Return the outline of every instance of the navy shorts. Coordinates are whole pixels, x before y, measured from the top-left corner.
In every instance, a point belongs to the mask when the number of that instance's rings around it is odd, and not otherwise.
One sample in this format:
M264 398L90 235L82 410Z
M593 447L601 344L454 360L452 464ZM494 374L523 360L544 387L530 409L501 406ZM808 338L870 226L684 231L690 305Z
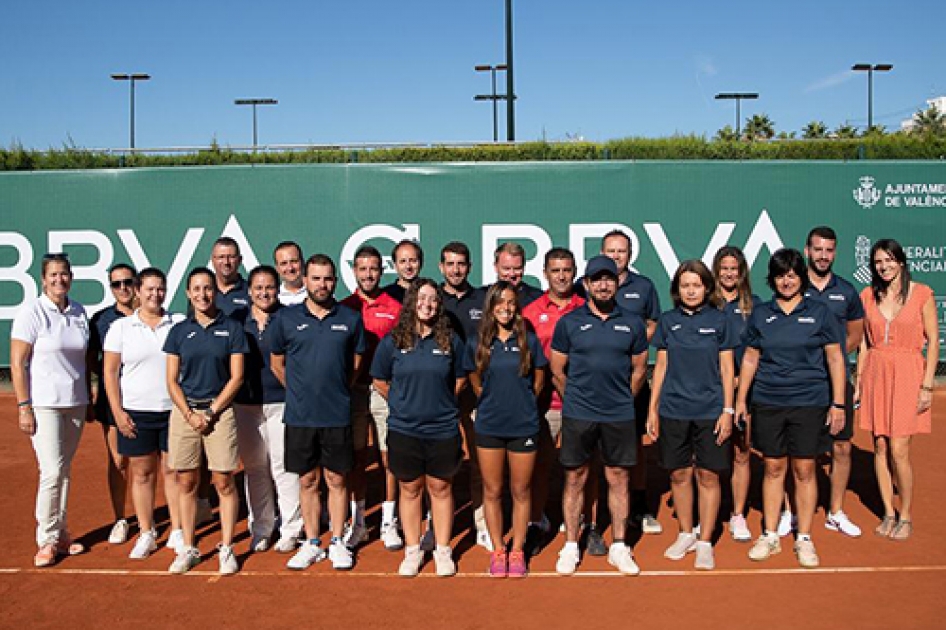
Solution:
M538 434L522 437L502 437L485 435L478 432L475 435L476 447L486 449L498 449L505 450L516 453L532 453L537 451L539 442L539 438Z
M324 468L339 474L345 474L352 470L354 463L354 440L352 427L302 427L286 425L285 430L285 455L284 462L286 471L300 475L304 475L318 468Z
M129 457L136 457L149 455L160 451L166 453L168 449L168 436L170 412L156 412L125 410L136 424L136 438L127 438L119 430L117 440L118 454Z
M657 442L662 465L669 470L687 468L694 464L699 468L711 471L723 471L729 469L732 456L732 447L729 438L721 445L716 444L716 436L714 432L717 420L684 420L661 417L659 436Z
M752 409L752 445L766 457L783 457L814 458L830 450L831 442L829 428L826 423L828 407L786 407L755 404Z
M562 444L560 452L560 462L566 468L577 468L589 463L596 448L599 450L602 462L607 466L628 468L637 464L638 434L635 421L611 422L601 422L587 421L564 417L562 423Z
M462 439L460 434L445 439L432 439L415 437L389 429L387 440L389 469L399 481L409 482L426 475L445 480L451 480L457 473L463 460Z

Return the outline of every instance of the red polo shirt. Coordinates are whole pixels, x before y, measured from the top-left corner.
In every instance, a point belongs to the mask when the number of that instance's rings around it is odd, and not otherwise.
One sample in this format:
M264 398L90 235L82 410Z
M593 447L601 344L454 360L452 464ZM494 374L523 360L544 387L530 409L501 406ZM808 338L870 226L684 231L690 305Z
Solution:
M371 364L375 351L381 339L393 329L398 319L401 309L401 304L387 293L381 292L375 299L371 301L356 291L340 303L356 311L361 313L366 335L366 351L363 356L362 361L363 368L357 380L361 383L370 383L371 379L368 368Z
M548 291L523 309L522 314L531 324L548 359L551 360L551 343L556 324L564 315L580 307L585 303L585 299L574 293L568 303L561 307L550 299ZM557 392L553 391L551 409L560 410L562 406L562 402Z

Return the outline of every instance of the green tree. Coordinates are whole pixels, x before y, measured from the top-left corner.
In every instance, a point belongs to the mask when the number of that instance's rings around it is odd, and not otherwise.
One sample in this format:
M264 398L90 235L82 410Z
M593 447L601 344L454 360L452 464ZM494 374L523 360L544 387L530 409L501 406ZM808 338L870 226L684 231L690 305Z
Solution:
M775 137L775 123L765 114L756 114L746 120L745 128L743 133L745 138L750 141L757 140L767 140Z
M734 142L739 139L737 133L729 124L724 127L719 129L713 139L714 141L723 142Z
M844 124L840 125L834 130L833 135L835 138L842 139L852 139L857 137L857 128L846 122Z
M918 111L914 116L914 125L911 131L918 134L936 136L946 134L946 113L941 112L935 107L932 106L927 109Z
M875 137L882 136L886 135L886 130L885 126L875 124L869 128L864 131L863 136L866 137Z
M822 139L828 137L828 127L823 121L811 121L802 129L802 137L805 139Z
M782 140L790 140L796 138L796 131L790 131L792 132L780 131L776 136L777 139Z

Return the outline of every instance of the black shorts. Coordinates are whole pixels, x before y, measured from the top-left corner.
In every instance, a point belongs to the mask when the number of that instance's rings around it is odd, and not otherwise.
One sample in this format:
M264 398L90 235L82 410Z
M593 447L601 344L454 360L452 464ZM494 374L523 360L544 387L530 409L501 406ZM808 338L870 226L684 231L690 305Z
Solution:
M112 412L111 407L104 390L104 385L100 383L100 390L96 402L93 407L93 414L96 421L107 427L117 426Z
M599 449L602 461L606 466L630 468L637 463L637 445L638 435L635 421L613 422L593 422L563 417L562 426L562 444L560 452L560 462L566 468L575 468L585 465L590 461L595 449Z
M516 453L529 453L536 452L538 448L539 438L538 434L524 437L502 437L485 435L481 433L475 433L476 447L486 449L501 449Z
M644 435L646 435L646 423L649 412L652 391L649 382L645 379L640 391L634 397L635 419L635 423L638 435L638 440L642 440Z
M831 444L829 429L826 420L828 411L828 407L786 407L755 404L752 408L752 445L766 457L786 457L813 458L830 450Z
M837 434L830 437L835 441L849 441L853 438L854 432L854 391L853 384L848 380L845 384L845 422L841 431Z
M319 428L290 426L285 426L285 471L301 475L308 473L318 468L324 468L339 474L345 474L352 470L354 463L354 444L352 426Z
M457 474L463 459L462 438L459 433L455 436L443 439L429 439L415 437L389 429L387 439L389 468L399 481L409 482L426 475L445 480L450 480Z
M129 457L145 456L159 451L167 453L168 449L168 436L170 412L154 412L125 410L136 424L136 438L127 438L119 430L117 440L118 454Z
M730 468L732 453L731 441L727 439L722 445L717 445L714 431L717 420L684 420L661 417L659 436L657 443L663 467L669 470L687 468L694 464L699 468L712 471L723 471Z

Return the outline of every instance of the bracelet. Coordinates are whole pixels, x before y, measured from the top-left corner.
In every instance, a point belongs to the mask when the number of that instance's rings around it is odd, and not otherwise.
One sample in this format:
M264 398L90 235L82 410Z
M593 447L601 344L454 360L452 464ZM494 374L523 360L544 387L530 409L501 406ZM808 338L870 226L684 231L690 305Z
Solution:
M32 401L31 399L27 399L19 402L18 401L17 406L21 408L26 407L28 407L32 405Z
M730 415L735 415L735 411L734 408L730 407L726 407L721 411Z
M22 415L33 415L34 411L31 407L21 407L19 410L19 414Z
M844 410L846 409L845 404L841 403L832 402L830 407L837 409Z
M932 392L934 387L930 386L921 385L921 390L929 392Z

